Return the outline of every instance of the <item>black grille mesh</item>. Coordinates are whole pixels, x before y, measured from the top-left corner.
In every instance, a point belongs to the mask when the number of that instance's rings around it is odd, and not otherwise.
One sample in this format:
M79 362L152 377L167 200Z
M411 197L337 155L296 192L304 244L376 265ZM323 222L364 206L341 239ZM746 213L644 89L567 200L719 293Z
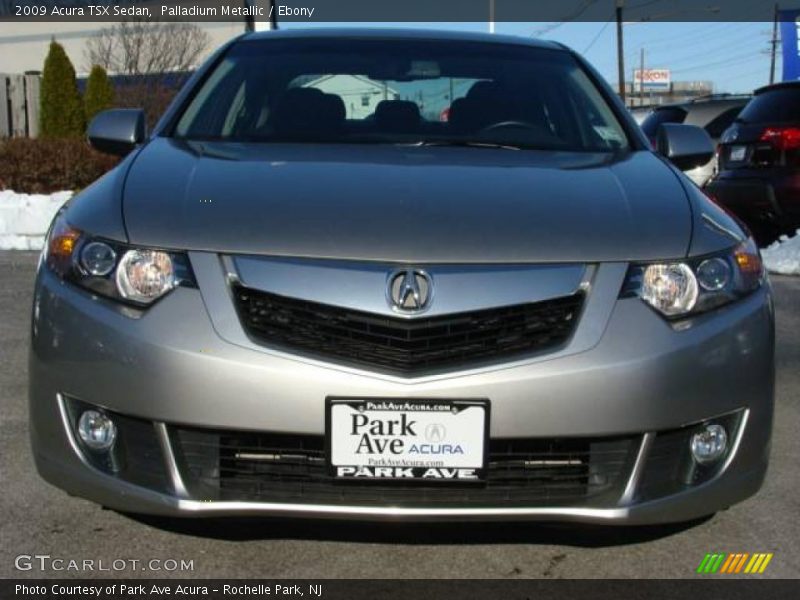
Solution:
M238 314L248 334L257 341L291 350L300 350L313 356L405 374L456 367L554 348L564 343L573 332L583 301L583 294L579 293L541 302L426 318L405 319L389 317L285 297L235 285L233 291Z
M558 439L491 439L486 482L479 483L336 480L328 471L322 436L210 430L181 428L174 431L175 446L184 477L193 497L208 500L222 500L306 503L346 503L350 505L436 506L561 505L585 504L589 500L613 503L618 498L632 464L631 449L637 447L638 438Z

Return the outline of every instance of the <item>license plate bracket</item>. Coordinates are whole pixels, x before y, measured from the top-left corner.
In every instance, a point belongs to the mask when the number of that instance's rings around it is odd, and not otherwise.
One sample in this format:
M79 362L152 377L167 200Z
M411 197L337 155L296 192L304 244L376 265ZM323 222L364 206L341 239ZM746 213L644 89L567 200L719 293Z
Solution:
M462 483L485 481L488 456L490 405L489 399L417 399L328 397L326 401L326 455L330 475L338 480Z

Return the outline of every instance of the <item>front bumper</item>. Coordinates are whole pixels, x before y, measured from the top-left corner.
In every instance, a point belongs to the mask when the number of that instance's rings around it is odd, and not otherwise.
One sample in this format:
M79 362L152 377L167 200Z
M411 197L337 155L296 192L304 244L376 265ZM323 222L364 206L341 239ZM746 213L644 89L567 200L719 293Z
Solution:
M222 300L202 284L212 263L192 256L202 290L179 289L138 317L40 272L35 298L30 371L31 436L37 467L44 478L64 490L118 510L176 516L275 515L363 519L461 520L524 519L630 524L682 521L709 514L747 498L759 489L767 468L773 406L774 362L773 315L768 287L733 305L673 327L636 299L616 300L625 265L605 265L598 270L588 311L598 312L598 302L609 305L607 321L580 324L597 330L596 341L576 351L457 373L407 380L306 360L232 343L221 334L237 327L214 308ZM181 427L321 436L324 432L324 399L329 396L410 398L490 398L492 403L491 439L630 438L632 459L625 466L617 492L566 502L537 501L522 506L512 498L484 504L375 502L320 502L316 497L277 501L198 496L175 446L174 430ZM69 432L64 399L75 398L151 425L165 479L164 485L126 481L90 465ZM673 486L659 495L642 493L651 450L661 434L730 413L741 416L734 446L721 468L702 483Z

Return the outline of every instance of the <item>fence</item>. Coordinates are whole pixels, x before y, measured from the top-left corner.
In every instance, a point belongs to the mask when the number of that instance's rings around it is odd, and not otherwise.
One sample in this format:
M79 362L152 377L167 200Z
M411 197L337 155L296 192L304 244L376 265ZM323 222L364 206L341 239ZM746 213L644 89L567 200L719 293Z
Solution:
M0 73L0 139L11 137L37 137L39 125L39 109L40 75L4 74Z

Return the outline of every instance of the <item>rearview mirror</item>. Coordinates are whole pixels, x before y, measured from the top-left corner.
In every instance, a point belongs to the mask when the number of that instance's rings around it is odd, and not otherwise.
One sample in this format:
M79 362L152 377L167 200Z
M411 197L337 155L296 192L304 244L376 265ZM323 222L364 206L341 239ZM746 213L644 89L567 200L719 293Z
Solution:
M98 113L91 122L88 129L87 136L90 143L95 149L105 153L123 156L127 154L136 146L145 140L145 119L144 112L139 109L113 109Z
M675 166L684 171L703 165L710 161L714 154L713 142L705 130L697 126L678 124L661 124L657 134L656 145L657 151L672 162Z

